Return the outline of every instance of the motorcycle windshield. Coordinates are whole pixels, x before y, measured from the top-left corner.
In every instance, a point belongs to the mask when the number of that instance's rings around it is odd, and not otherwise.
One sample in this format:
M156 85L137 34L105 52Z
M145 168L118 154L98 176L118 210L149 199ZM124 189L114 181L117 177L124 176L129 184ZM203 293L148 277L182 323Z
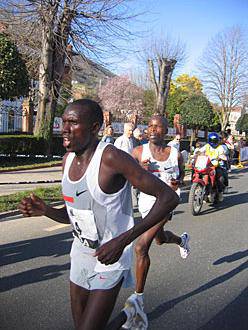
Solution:
M197 157L195 164L195 168L198 170L205 170L203 169L207 168L209 160L209 157L204 155L201 155Z

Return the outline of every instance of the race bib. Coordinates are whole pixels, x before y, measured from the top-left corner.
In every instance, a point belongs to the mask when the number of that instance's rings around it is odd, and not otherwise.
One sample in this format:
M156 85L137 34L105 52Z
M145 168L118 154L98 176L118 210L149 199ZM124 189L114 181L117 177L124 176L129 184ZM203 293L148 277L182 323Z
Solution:
M76 237L78 237L82 244L91 248L96 248L98 245L99 239L97 229L96 227L94 214L92 210L80 210L67 206L68 213L73 227L73 232Z

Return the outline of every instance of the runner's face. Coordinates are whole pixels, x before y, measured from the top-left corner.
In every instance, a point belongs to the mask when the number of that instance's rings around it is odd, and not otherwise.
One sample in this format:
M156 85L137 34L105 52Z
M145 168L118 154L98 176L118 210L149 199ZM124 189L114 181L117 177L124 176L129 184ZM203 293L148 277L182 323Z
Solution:
M78 110L73 108L69 108L68 110L66 109L62 117L63 121L62 136L63 134L63 145L66 149L66 151L79 153L87 148L91 141L93 136L93 133L89 123L87 122L87 118L86 114L81 113L81 117Z
M153 118L149 121L148 126L148 135L149 141L151 141L153 143L158 144L162 143L167 132L167 128L164 123L162 119L158 118Z

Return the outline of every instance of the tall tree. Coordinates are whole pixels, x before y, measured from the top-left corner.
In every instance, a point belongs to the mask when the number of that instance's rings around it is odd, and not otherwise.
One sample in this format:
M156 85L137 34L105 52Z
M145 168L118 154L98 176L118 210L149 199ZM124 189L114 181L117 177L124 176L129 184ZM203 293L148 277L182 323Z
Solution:
M241 132L245 132L246 136L248 133L248 113L246 113L242 115L238 120L236 124L236 130Z
M212 107L210 103L206 97L202 93L197 95L193 95L189 98L181 105L179 110L181 115L181 123L186 125L192 129L191 142L192 146L192 142L195 138L197 131L201 128L211 127L215 123L213 122L214 116Z
M211 100L220 104L217 114L218 114L221 125L221 129L225 130L229 119L230 113L234 107L240 103L248 82L248 51L244 35L239 27L233 27L225 30L214 37L209 43L201 58L199 67L201 73L201 77L207 93Z
M154 107L156 99L155 96L154 90L150 89L146 89L145 91L144 89L144 108L142 112L143 122L147 124L154 111Z
M144 93L142 89L131 82L128 77L124 76L116 76L112 78L109 78L106 84L101 87L99 91L98 96L105 111L110 111L116 118L124 120L129 116L133 114L138 114L141 118L142 116Z
M29 84L29 80L27 70L24 62L15 44L12 43L6 35L0 33L0 99L11 99L16 97L25 96L28 92Z
M113 52L116 50L115 43L115 39L126 38L131 36L127 27L128 19L132 17L128 13L128 8L126 4L127 0L91 0L87 1L77 0L42 0L23 0L21 1L13 0L10 6L7 1L3 1L1 5L2 20L8 25L8 27L19 24L22 26L29 25L30 38L39 31L39 40L40 44L39 57L39 99L34 134L38 136L42 137L49 141L52 134L53 120L65 69L66 61L70 63L71 59L68 53L68 43L72 44L75 50L87 56L98 56L98 60L106 50Z
M150 46L145 52L148 67L149 77L151 83L155 92L156 100L154 111L164 115L166 114L166 104L170 87L170 84L173 72L176 66L185 59L185 45L178 40L176 41L168 36L161 39L154 39L150 45Z
M194 76L190 76L187 74L181 74L183 75L179 75L176 79L172 80L169 93L167 105L167 116L170 123L173 124L174 117L176 114L180 114L180 106L188 99L192 96L202 94L202 84L200 80L196 77Z

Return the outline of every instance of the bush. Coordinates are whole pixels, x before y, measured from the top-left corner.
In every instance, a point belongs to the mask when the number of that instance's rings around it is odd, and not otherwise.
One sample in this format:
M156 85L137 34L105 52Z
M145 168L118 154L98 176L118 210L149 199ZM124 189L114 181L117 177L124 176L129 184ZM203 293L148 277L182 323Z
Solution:
M2 135L0 138L0 154L4 154L13 156L18 155L28 155L32 156L39 155L46 155L46 146L45 141L41 138L39 139L33 136L25 135ZM65 154L65 150L62 144L62 137L58 136L54 136L52 140L51 147L51 155L62 156Z

